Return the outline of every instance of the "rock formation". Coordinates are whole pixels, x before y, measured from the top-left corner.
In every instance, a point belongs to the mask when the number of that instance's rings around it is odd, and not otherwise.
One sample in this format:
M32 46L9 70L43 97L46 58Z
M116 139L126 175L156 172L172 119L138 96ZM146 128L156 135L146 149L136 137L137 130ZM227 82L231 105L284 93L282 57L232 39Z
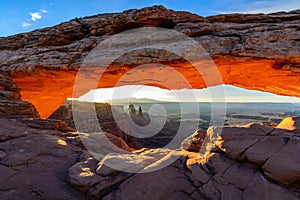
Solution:
M182 149L193 152L193 151L198 152L201 148L204 142L206 135L206 131L202 130L196 130L192 135L184 140L181 145Z
M299 85L299 65L300 59L299 48L300 31L298 25L300 21L300 10L267 14L238 14L211 16L205 18L191 13L169 10L161 6L154 6L138 10L131 10L121 13L96 15L91 17L79 18L51 27L8 37L0 38L0 63L1 69L8 72L18 85L22 88L21 93L23 99L34 104L42 117L48 117L63 103L66 98L72 96L72 90L76 72L84 59L97 44L110 36L126 30L140 27L155 26L175 30L185 34L199 42L212 57L218 68L224 83L242 87L291 96L299 96L300 92ZM193 88L201 88L206 87L206 83L200 78L194 76L195 69L167 52L148 50L131 53L133 55L124 56L105 72L100 87L113 87L122 75L136 65L154 62L166 64L179 71L190 83ZM183 83L171 79L159 81L156 86L164 85L165 81L169 83L174 88L181 88ZM153 69L148 76L159 74L157 70ZM93 77L86 77L86 85L90 82ZM53 101L52 96L56 96L57 100ZM139 69L134 74L139 75ZM133 84L143 84L140 81Z
M0 119L0 169L1 173L0 190L0 199L100 199L148 198L195 199L287 199L300 199L299 155L300 142L299 117L290 117L282 121L276 129L260 124L252 124L242 127L210 127L207 131L205 138L208 143L204 140L200 149L205 154L200 154L193 149L172 151L165 149L144 149L136 150L129 148L124 141L110 134L105 136L116 145L133 154L109 154L97 160L84 149L81 141L88 140L94 142L94 147L98 149L99 138L89 134L81 133L81 140L76 132L58 120L47 120L27 118L23 115L7 114ZM133 163L135 171L154 168L174 157L180 157L170 165L159 170L147 173L126 173L109 167L106 163L113 162L128 166ZM8 86L11 81L8 77L3 83ZM203 132L197 136L192 136L191 140L203 136ZM14 104L14 110L18 110L19 104ZM36 115L34 108L30 116Z
M0 199L125 199L222 199L300 199L300 169L299 162L300 140L299 117L290 117L284 120L275 128L259 124L252 124L242 127L209 127L202 142L203 133L199 135L195 134L188 138L182 146L187 148L172 151L168 149L133 149L124 140L109 133L76 132L64 122L56 119L38 119L39 115L32 104L21 100L21 96L36 105L42 117L47 117L71 94L76 72L82 60L99 41L127 29L145 26L157 26L180 31L194 38L211 53L223 77L225 83L299 97L299 25L300 15L299 11L252 15L222 15L205 18L185 12L177 12L158 6L136 10L131 10L115 14L107 14L77 19L53 27L0 39L0 64L1 68L0 81ZM95 158L84 148L83 141L93 143L89 148L96 152L104 137L126 152L122 154L109 154ZM104 79L105 87L109 86L131 67L126 66L114 67L106 71ZM179 62L170 64L187 76L195 88L206 87L203 83L193 82L192 70L187 64ZM130 168L136 172L146 169L151 170L170 160L175 161L166 167L147 173L129 173ZM142 63L153 56L153 52L139 52ZM111 168L108 163L117 163L124 167L124 171ZM68 120L71 116L67 107L59 111ZM130 64L130 59L124 58L124 63ZM8 74L14 79L21 89L12 80ZM200 148L200 152L194 152Z
M38 199L47 197L49 199L80 197L82 195L67 185L65 178L65 173L77 160L82 153L82 149L68 144L66 137L76 137L75 133L68 132L72 129L62 122L57 120L47 120L37 119L38 114L33 105L27 102L20 100L19 88L6 73L0 72L1 97L0 102L1 107L0 118L0 184L0 199Z
M80 115L89 115L89 113L94 111L89 111L90 107L95 107L95 111L97 114L97 123L99 123L102 131L109 133L113 133L114 136L121 138L125 141L126 145L128 145L133 148L138 149L142 147L131 135L129 135L119 128L118 124L115 120L117 113L114 117L112 110L115 109L118 113L118 117L122 118L122 116L126 114L121 112L123 108L119 106L112 106L108 104L99 103L95 103L81 102L74 100L66 100L48 119L57 119L62 121L66 123L71 127L75 129L79 129L78 124L76 125L74 122L73 112L74 113L72 105L77 104L76 108L80 110ZM91 133L95 132L90 124L94 123L93 119L89 118L83 123L79 125L81 130L82 129L87 133Z
M53 119L39 119L38 114L33 105L27 102L20 100L19 88L6 73L1 71L0 75L1 79L1 97L0 102L1 106L0 131L0 199L86 199L84 195L71 187L67 180L67 172L70 167L87 156L92 156L85 151L77 132L62 121ZM106 136L117 146L127 151L133 151L122 139L106 132ZM85 140L85 135L81 134L81 139Z
M288 117L284 119L277 127L278 128L280 128L292 131L298 129L300 129L300 118L299 118Z
M39 115L34 107L31 103L27 102L25 102L21 100L20 89L13 81L8 75L6 72L0 71L0 117L19 118L34 118L39 117Z
M180 154L180 158L172 164L160 170L143 174L132 174L112 169L104 164L112 159L117 159L119 163L134 163L142 169L154 167L160 164L157 160L165 160L169 152L162 149L140 150L133 159L131 155L122 155L122 157L118 157L114 154L108 155L104 158L99 163L92 158L88 158L84 161L78 163L69 169L70 184L92 198L115 199L131 199L135 198L158 199L272 199L299 199L300 195L300 175L299 157L297 153L300 149L300 129L292 131L277 128L273 128L259 124L250 124L243 127L219 127L210 127L207 133L207 137L213 138L219 136L211 143L205 145L214 147L202 154L198 152L181 150L183 151L175 153ZM81 175L87 171L86 177ZM293 120L298 120L298 118L293 118Z

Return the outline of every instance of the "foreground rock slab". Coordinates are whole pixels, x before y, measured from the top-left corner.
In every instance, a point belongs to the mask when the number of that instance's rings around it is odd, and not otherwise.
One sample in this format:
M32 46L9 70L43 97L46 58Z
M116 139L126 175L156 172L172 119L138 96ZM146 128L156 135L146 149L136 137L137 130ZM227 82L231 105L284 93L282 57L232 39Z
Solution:
M22 123L7 119L0 119L0 131L1 135L0 146L1 151L0 156L0 199L65 199L80 198L81 194L75 190L68 186L66 179L66 172L76 162L82 151L83 150L68 143L63 137L56 136L63 133L56 131L43 130L31 128ZM2 137L4 133L6 137Z
M299 175L300 173L298 163L300 163L299 157L296 153L300 151L299 134L298 130L292 131L277 128L273 128L260 124L251 124L241 127L223 127L223 131L217 127L211 127L206 136L212 138L213 135L218 137L208 145L210 150L203 155L193 149L190 151L183 150L179 151L179 159L167 166L156 171L145 173L128 173L108 167L105 163L110 160L117 160L119 164L129 162L141 167L140 170L144 170L141 166L147 167L149 163L145 165L139 165L142 163L153 162L152 166L161 164L158 160L164 157L158 157L155 155L162 155L165 150L161 149L149 150L145 149L137 152L136 160L133 155L129 156L125 156L108 155L99 162L89 158L75 165L69 169L70 184L92 198L115 199L134 199L138 198L147 199L251 199L300 199ZM80 176L80 174L86 174L86 176ZM295 120L298 118L291 118Z

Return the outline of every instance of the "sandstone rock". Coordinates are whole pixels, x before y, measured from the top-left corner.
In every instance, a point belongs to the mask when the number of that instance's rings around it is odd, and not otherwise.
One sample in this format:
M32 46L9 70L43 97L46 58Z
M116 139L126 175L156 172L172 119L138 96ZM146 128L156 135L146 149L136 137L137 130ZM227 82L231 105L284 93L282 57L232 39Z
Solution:
M272 128L268 127L258 124L250 124L243 127L224 127L220 130L216 129L215 131L220 131L221 133L217 141L216 140L216 145L222 150L230 157L234 159L242 158L242 154L250 147L259 141L272 131Z
M0 172L1 176L0 183L0 199L14 199L18 198L39 199L82 198L82 195L68 185L65 179L67 171L77 160L82 151L82 149L69 145L63 138L45 133L41 133L39 129L31 128L22 123L7 119L1 118L0 121L0 131L2 136L0 144L1 153L0 164Z
M28 126L34 128L50 130L55 130L63 132L75 131L76 130L70 127L65 123L59 120L49 119L20 119L19 121L26 124Z
M198 130L197 131L191 135L191 136L184 140L181 146L184 150L191 151L199 151L204 141L206 135L206 131Z
M99 154L101 158L101 155L106 155L107 153L116 152L120 152L124 153L125 152L129 152L133 151L133 149L129 147L125 141L124 140L109 133L103 132L105 133L81 133L80 131L79 135L82 142L86 149L90 151L91 153L95 153L95 155Z
M246 188L249 182L251 181L255 174L255 170L252 169L241 165L233 165L229 168L228 168L222 176L228 183L232 184L237 187L237 188L242 190Z
M190 195L192 194L194 190L192 185L179 170L175 167L170 166L163 169L151 173L141 174L136 174L131 177L120 184L119 189L114 191L103 199L109 199L113 197L116 199L125 199L123 198L132 199L140 198L153 199L167 199L173 197L172 199L178 199L178 197L182 197L183 194L178 193L184 193L185 199L191 199ZM179 165L177 162L174 166Z
M194 163L190 165L187 164L187 166L191 171L192 173L190 177L193 180L195 180L194 184L197 185L198 185L197 182L199 182L201 186L201 184L207 184L210 179L212 175L207 172L203 169L199 163Z
M299 151L299 139L295 132L293 133L285 130L268 128L257 124L253 124L247 127L238 128L230 127L231 128L224 127L220 136L216 144L227 156L235 160L250 162L255 166L261 166L265 177L280 184L288 185L292 185L297 188L297 184L299 181L299 175L298 177L300 167L298 166L299 160L299 156L295 153ZM282 123L286 122L285 118ZM269 131L274 130L273 133Z
M98 43L97 40L103 40L107 34L112 35L128 29L151 26L165 27L170 29L174 28L198 39L202 40L201 44L213 39L218 43L230 36L237 39L236 41L231 40L227 46L219 45L219 48L209 52L212 53L229 53L234 52L234 55L266 57L278 57L292 60L299 59L298 46L293 42L300 38L297 29L297 25L300 19L299 13L295 12L268 14L246 15L242 14L222 15L205 18L186 12L178 12L164 8L163 6L152 6L154 7L145 8L138 10L129 10L122 13L97 15L90 17L74 19L68 22L62 23L53 27L34 31L5 38L0 38L1 44L0 63L2 63L2 68L13 73L15 71L23 71L29 73L34 73L35 66L52 66L60 68L65 66L69 67L79 65L85 55ZM250 42L254 40L256 43Z
M279 151L275 153L270 157L269 158L262 167L265 175L266 177L271 179L282 184L290 185L294 184L299 183L300 179L300 158L298 153L300 149L300 142L299 138L293 137L292 136L287 142Z
M105 179L99 183L90 188L88 192L89 196L96 199L101 198L107 195L110 196L111 192L112 191L120 184L126 180L127 178L131 176L130 174L122 173L121 173L117 176L113 176L109 178ZM104 197L103 199L105 199ZM110 199L112 199L111 197Z
M11 118L25 118L30 117L35 118L39 116L39 115L33 105L30 103L20 100L20 89L13 81L8 75L6 72L0 71L0 116L4 117L3 116Z
M242 198L245 199L264 199L268 200L277 199L299 199L299 194L296 193L274 184L264 179L264 177L259 173L257 173L247 187L243 194Z
M289 130L291 131L296 130L300 131L300 117L288 117L284 119L276 128L284 129Z
M67 100L48 118L54 120L60 120L66 123L71 127L75 129L79 129L85 132L85 133L89 133L98 132L99 130L97 125L100 125L101 129L112 142L119 147L125 150L131 151L131 147L132 148L138 149L142 147L133 137L129 135L119 128L114 118L117 117L113 115L113 109L120 109L115 106L112 106L108 104L98 103L92 103L76 101ZM75 109L78 109L77 115L85 116L89 116L91 113L96 112L97 117L96 121L92 121L95 119L87 119L77 122L77 128L75 125L73 114L73 104L76 104ZM83 134L83 139L88 139L91 135L87 137ZM120 113L121 117L125 113ZM91 108L95 108L94 110L90 110ZM97 127L94 131L93 127Z
M105 164L105 160L101 160L98 164L98 169L97 167L96 172L98 175L105 176L112 176L120 172L118 171L120 170L117 170L106 165Z
M68 170L68 175L70 184L74 187L81 191L86 192L90 187L96 183L101 181L103 178L94 173L95 171L95 167L97 164L97 160L92 158L90 158L85 161L77 163Z
M299 44L300 32L298 27L300 13L296 11L268 14L235 14L214 16L205 18L191 13L169 10L161 6L154 6L148 8L125 11L121 13L96 15L91 17L79 18L48 28L8 37L0 38L0 63L1 69L7 71L12 76L22 89L22 99L34 103L42 117L47 117L57 109L66 98L72 97L76 72L86 57L97 44L113 35L133 28L154 26L163 27L181 32L196 40L211 56L216 64L225 84L231 84L249 89L254 89L283 95L300 96L298 71L300 59L299 52ZM100 87L114 87L118 78L134 67L144 64L155 63L160 63L168 65L177 70L187 79L193 88L202 88L207 87L205 81L195 75L194 69L183 59L171 53L150 49L143 46L145 50L131 52L116 60L103 75L103 81ZM185 83L172 79L159 81L155 86L169 83L173 89L185 88ZM94 72L91 68L85 82L87 84L93 81ZM153 69L146 77L156 77L160 72ZM141 77L139 81L135 80L127 84L144 84ZM177 50L185 46L176 44L176 40L172 47ZM5 95L18 97L17 93L6 93ZM133 76L140 77L140 69ZM216 80L212 77L208 76L207 80ZM274 77L281 81L273 81ZM83 90L81 95L89 91ZM53 100L54 94L58 99ZM38 86L31 83L38 82ZM211 85L221 84L219 82Z
M103 158L103 159L100 164L98 170L97 168L97 173L101 174L102 175L109 175L107 174L114 172L112 171L108 172L107 168L106 166L103 170L104 165L105 165L111 168L117 167L118 169L115 170L122 171L136 173L157 161L158 160L154 157L149 156L141 154L124 154L116 155L112 154Z
M188 199L243 199L259 198L267 199L286 198L295 199L299 198L299 189L296 183L299 183L299 177L294 174L299 174L296 155L298 145L295 141L295 135L285 134L290 132L280 129L275 129L259 124L251 124L244 127L225 127L224 132L219 128L211 128L210 133L214 132L218 132L219 137L217 141L224 140L223 143L239 139L246 140L253 137L257 137L257 142L248 148L247 145L239 158L233 158L226 154L231 154L231 151L227 152L225 148L220 151L211 150L203 155L195 152L183 151L183 154L179 154L180 158L168 166L153 172L131 174L125 173L128 168L130 163L135 163L135 168L137 171L152 162L157 165L160 159L164 160L166 154L170 153L170 150L156 149L142 149L134 152L134 155L124 155L110 154L103 158L98 164L94 163L89 167L77 165L78 170L72 175L76 177L85 170L87 170L97 177L101 177L101 180L91 179L91 181L81 182L91 187L84 190L88 196L106 199L121 199L125 198L132 199L139 197L149 199L166 199L169 197L173 199L181 198ZM124 168L114 169L108 162L117 164L117 166L124 166ZM267 145L268 151L261 152L264 145ZM291 137L287 144L284 143L286 137ZM207 136L212 136L211 140L216 140L211 134ZM255 146L257 146L257 152L255 153ZM278 162L283 160L284 164ZM268 143L274 143L274 146Z
M257 164L260 165L262 164L274 154L280 150L285 145L285 141L283 137L280 137L268 136L266 137L265 137L260 141L256 143L245 151L244 153L245 157L245 159L249 160L249 161Z
M275 129L258 124L253 124L243 127L211 127L207 132L208 144L201 155L194 152L179 152L163 149L133 151L123 140L108 133L99 138L99 134L75 133L62 133L61 124L54 120L13 120L7 118L35 118L39 116L31 104L20 100L20 90L6 74L0 72L0 175L0 199L82 199L86 198L121 199L251 199L299 199L299 143L298 118L288 119ZM101 41L121 31L144 26L157 26L180 31L191 36L204 46L209 53L213 55L225 82L250 88L255 88L280 94L299 96L299 77L296 72L299 67L299 11L268 14L250 15L235 14L204 18L189 13L172 11L159 6L137 10L131 10L120 13L99 15L70 21L53 27L0 39L0 67L16 79L25 93L30 94L31 100L38 99L32 93L32 88L43 88L36 94L42 99L48 98L49 102L39 101L46 105L51 105L52 93L64 87L64 94L58 94L61 102L71 94L76 72L84 57ZM105 86L112 86L115 78L133 67L150 61L161 62L168 58L166 64L173 62L173 67L190 80L194 88L207 86L194 77L194 72L191 67L175 56L167 53L146 50L124 56L121 61L131 67L118 66L118 61L106 74L109 82L104 82ZM99 144L107 150L111 150L110 145L102 143L106 137L117 147L133 154L99 156L100 163L85 151L78 140L80 135L93 153L102 153ZM154 169L165 161L175 161L166 167L153 172L130 174L109 167L109 162L124 166L124 170L132 166L137 173L142 169ZM69 119L70 113L67 107L62 112L62 116ZM46 80L59 83L41 85ZM138 62L133 62L131 55L137 55ZM174 87L182 86L174 83ZM48 114L52 110L47 108ZM31 84L37 83L38 87Z
M76 128L74 124L74 120L72 114L72 102L67 100L66 100L60 107L47 118L51 119L56 119L61 120L69 125L70 127L75 128Z

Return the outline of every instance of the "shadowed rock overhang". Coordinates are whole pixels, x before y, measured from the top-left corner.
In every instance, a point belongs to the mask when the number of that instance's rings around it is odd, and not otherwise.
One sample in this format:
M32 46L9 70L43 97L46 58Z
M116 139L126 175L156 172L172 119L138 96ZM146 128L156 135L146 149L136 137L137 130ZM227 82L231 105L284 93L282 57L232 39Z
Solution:
M174 30L183 33L197 41L211 56L216 65L224 83L252 89L270 92L277 94L300 97L300 56L299 52L300 46L300 10L268 14L233 14L213 16L205 18L191 13L169 10L159 5L138 10L135 9L113 14L102 14L83 18L79 18L48 28L33 31L3 38L0 38L0 66L1 70L7 71L14 80L21 88L22 99L33 103L43 118L47 117L62 104L65 99L72 96L73 84L78 70L83 60L97 44L111 36L126 30L141 27L161 27ZM203 88L207 86L204 80L195 75L195 69L186 62L175 58L163 60L168 55L156 50L146 51L122 57L106 70L102 78L100 87L113 87L124 74L136 66L151 62L157 62L170 66L184 76L193 88ZM183 87L180 83L174 84L170 82L174 90ZM93 78L86 76L86 84ZM151 73L155 74L159 72L154 68ZM156 86L165 85L158 82ZM132 55L136 58L132 63ZM139 69L134 72L139 74ZM83 88L82 93L87 92Z

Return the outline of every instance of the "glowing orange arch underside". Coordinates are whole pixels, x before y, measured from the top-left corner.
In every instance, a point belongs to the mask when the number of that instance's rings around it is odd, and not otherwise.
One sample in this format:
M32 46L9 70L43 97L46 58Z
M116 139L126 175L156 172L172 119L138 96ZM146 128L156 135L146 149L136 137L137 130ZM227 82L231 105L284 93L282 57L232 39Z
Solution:
M291 71L285 71L272 68L275 61L265 59L241 58L239 59L216 59L214 60L222 77L224 84L229 84L250 89L254 89L282 95L295 96L300 97L300 75ZM72 97L74 83L77 71L40 70L38 73L32 76L24 76L12 79L21 87L22 100L28 101L33 103L42 118L46 118L52 114L65 100L67 98ZM206 83L202 78L196 75L197 71L192 67L187 64L176 64L176 70L186 78L193 88L206 88ZM108 69L101 80L101 88L114 87L118 80L131 68L127 67ZM174 80L173 87L168 89L179 89L183 86L176 84L176 80ZM87 75L85 83L88 84L93 81ZM164 84L157 84L153 83L148 85L163 87ZM88 92L83 88L81 94Z

